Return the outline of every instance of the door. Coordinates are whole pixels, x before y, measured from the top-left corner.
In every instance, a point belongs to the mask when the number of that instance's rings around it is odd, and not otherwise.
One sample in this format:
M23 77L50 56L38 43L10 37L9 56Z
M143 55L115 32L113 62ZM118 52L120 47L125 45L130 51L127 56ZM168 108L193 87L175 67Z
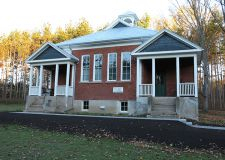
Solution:
M165 72L158 72L160 73L156 73L155 86L155 96L166 96L166 76Z

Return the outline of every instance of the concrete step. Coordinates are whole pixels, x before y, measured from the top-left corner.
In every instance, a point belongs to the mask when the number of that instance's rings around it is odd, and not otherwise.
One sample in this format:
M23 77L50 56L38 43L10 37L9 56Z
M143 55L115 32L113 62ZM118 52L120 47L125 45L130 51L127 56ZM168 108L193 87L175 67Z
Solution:
M151 118L164 119L177 119L178 118L177 115L147 115L147 118Z
M153 100L153 105L176 105L176 98L174 97L154 97Z
M152 106L152 111L174 111L175 112L176 110L176 106L168 105L156 105Z
M172 111L151 111L150 115L159 116L176 116L177 115L176 112Z

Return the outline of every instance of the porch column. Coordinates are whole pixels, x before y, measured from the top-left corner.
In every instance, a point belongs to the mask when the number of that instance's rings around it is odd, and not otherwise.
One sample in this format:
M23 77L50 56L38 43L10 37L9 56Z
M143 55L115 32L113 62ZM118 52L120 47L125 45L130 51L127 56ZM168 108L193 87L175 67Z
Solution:
M69 85L70 69L70 63L67 63L67 67L66 78L66 87L65 96L68 97Z
M152 96L155 97L155 58L152 58Z
M198 84L197 73L198 75L197 70L198 70L197 65L197 55L194 55L193 60L194 58L194 77L195 91L195 97L198 97Z
M176 57L176 83L177 93L177 97L180 97L180 93L179 95L180 91L180 87L179 89L180 81L180 64L179 57Z
M31 95L31 91L32 83L33 69L33 66L31 64L30 68L29 81L30 82L29 85L29 95Z
M54 91L54 96L58 95L57 94L58 84L58 80L59 68L59 64L56 64L55 73L55 78Z
M137 58L137 62L136 66L137 64L136 69L137 73L136 74L136 97L139 97L139 94L141 93L139 93L141 81L140 83L140 60L141 59Z
M38 86L39 73L40 70L37 66L37 70L36 81L36 86Z
M72 74L71 85L73 89L73 97L74 95L74 89L75 83L74 85L75 82L74 81L75 77L74 79L75 71L75 65L72 65Z
M39 91L38 95L41 96L42 94L42 84L43 70L43 65L40 66L39 79Z

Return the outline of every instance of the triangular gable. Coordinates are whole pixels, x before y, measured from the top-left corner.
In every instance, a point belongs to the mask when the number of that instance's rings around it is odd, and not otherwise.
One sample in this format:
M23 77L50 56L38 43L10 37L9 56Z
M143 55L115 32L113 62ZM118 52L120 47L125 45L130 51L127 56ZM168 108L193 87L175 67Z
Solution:
M34 60L39 60L50 59L65 58L67 57L55 49L50 46L47 48L43 51L42 52L42 53L38 55L38 56L33 59Z
M174 33L167 30L163 30L157 34L149 40L143 44L133 51L133 55L135 55L135 53L148 52L160 52L175 51L177 52L182 51L180 52L185 51L200 51L204 50L202 48L189 41L188 40L181 37Z
M120 19L118 19L112 23L107 27L104 29L106 30L114 28L125 27L132 27L132 25Z
M112 28L115 28L128 27L128 26L120 22L121 23L119 23Z
M48 42L43 45L29 57L28 58L26 61L28 63L36 61L46 61L46 60L50 61L59 59L62 60L67 60L78 61L78 59L71 54L58 47L54 44L50 42Z

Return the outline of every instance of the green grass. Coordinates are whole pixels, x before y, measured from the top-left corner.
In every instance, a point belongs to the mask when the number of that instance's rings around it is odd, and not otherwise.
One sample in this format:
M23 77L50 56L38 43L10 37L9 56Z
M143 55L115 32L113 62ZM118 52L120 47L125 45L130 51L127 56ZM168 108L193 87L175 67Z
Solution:
M25 107L25 105L20 103L21 104L8 104L0 103L0 112L15 112L13 111L18 112L23 111Z
M44 160L68 159L89 160L122 160L165 159L196 159L200 160L215 159L225 159L224 155L217 153L209 154L211 153L204 153L204 151L193 151L188 150L184 151L180 151L171 147L161 145L151 144L146 144L134 142L133 143L123 142L116 140L108 138L94 138L86 137L82 135L72 135L65 133L42 131L21 126L15 125L0 125L0 160L20 159L37 160L37 159Z

